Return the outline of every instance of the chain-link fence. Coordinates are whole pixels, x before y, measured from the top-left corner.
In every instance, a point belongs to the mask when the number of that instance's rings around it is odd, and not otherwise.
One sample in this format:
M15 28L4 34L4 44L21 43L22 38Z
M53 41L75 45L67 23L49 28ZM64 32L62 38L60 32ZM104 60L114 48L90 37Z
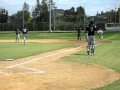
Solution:
M43 23L25 23L25 26L31 31L45 31L49 29L49 24L45 22L41 22ZM0 23L0 31L12 31L16 30L16 29L18 26L21 30L23 26L23 24L19 22L18 22L14 23Z
M34 23L25 23L24 25L31 31L49 31L49 23L47 22L42 22L38 23L32 22ZM54 26L52 23L52 30L55 31L53 30L58 31L69 31L74 30L74 28L76 24L72 23L68 23L62 22L60 23L56 23ZM15 31L18 26L21 30L23 28L23 24L21 22L18 22L14 23L0 23L0 31Z

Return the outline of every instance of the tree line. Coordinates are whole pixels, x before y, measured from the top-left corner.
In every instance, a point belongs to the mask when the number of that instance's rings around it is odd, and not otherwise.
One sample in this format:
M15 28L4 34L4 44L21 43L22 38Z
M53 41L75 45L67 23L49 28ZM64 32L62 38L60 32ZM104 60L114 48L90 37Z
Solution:
M61 15L57 15L56 11L58 10L53 7L52 8L52 12L55 10L52 14L52 19L53 21L55 16L56 22L52 21L52 26L53 28L53 23L56 23L56 29L58 29L63 30L61 29L69 30L73 29L75 25L83 27L84 25L88 24L90 19L93 18L95 19L99 27L103 27L104 29L104 24L107 23L120 23L120 8L119 8L116 10L112 10L104 12L98 13L94 16L87 16L85 12L84 7L80 6L76 8L72 7L70 9L64 10L63 14ZM0 10L0 31L3 27L2 24L10 23L9 24L11 25L15 23L20 23L15 25L16 26L20 25L18 26L22 27L23 20L24 18L25 25L28 25L31 31L32 29L33 31L33 26L35 30L37 26L38 27L44 27L42 28L38 28L38 30L41 29L48 29L49 25L49 9L48 0L42 0L41 2L38 0L36 2L36 4L33 8L32 6L32 10L30 13L29 6L26 2L24 2L23 7L21 10L22 11L16 11L18 12L10 16L8 16L8 11L6 9L2 8ZM53 5L53 0L51 0L51 1ZM13 27L11 26L12 28L10 29L13 29ZM54 4L53 6L55 6Z

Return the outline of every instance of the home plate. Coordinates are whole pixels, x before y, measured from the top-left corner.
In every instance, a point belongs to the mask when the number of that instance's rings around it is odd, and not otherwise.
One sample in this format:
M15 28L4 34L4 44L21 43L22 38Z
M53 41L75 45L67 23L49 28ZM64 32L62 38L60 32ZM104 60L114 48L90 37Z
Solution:
M0 69L0 73L4 73L1 71Z
M21 67L8 68L4 68L1 72L12 74L45 74L45 71L38 70L30 68L19 66Z
M6 59L6 61L13 61L15 59Z
M19 73L15 73L18 74L45 74L45 71L40 71L38 72L31 72Z

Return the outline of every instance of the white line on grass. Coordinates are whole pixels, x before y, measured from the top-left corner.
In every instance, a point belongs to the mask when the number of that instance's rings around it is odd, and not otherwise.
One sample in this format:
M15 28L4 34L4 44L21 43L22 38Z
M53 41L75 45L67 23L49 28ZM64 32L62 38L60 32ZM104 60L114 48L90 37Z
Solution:
M9 73L6 73L1 70L0 69L0 74L9 75Z
M29 71L33 71L32 72L20 73L16 73L19 74L28 74L26 73L31 74L44 74L45 72L46 71L42 71L35 69L29 68L21 66L18 66L21 68Z
M44 74L44 70L42 73L42 71L40 72L31 72L19 73L15 73L21 75L25 75L28 74L26 75L31 74L38 74L36 75L40 74Z
M13 65L8 66L4 68L21 68L25 69L29 71L33 71L32 72L18 73L15 74L44 74L45 72L46 71L42 71L34 69L21 66L22 65L26 64L37 61L42 59L47 58L51 56L52 56L64 53L65 52L73 51L74 50L85 46L87 45L82 45L84 46L80 46L76 48L63 51L64 52L57 52L53 54L49 54L49 55L38 58L28 61L21 63ZM2 72L0 69L0 73L3 73L5 72Z
M52 56L64 53L65 52L73 51L73 50L83 47L81 46L73 49L66 50L62 52L57 52L53 54L48 55L43 57L38 58L28 61L21 63L13 65L11 65L4 68L12 68L26 64L37 61L42 59L47 58L51 56ZM84 44L84 46L85 46L85 45Z
M0 69L0 73L4 73L1 71Z
M6 59L6 61L13 61L15 59Z
M28 74L44 74L45 72L46 71L42 71L34 69L21 66L22 65L26 64L37 61L42 59L47 58L51 56L52 56L64 53L65 52L69 52L82 47L83 46L79 46L79 47L72 49L66 50L62 52L60 51L61 52L57 52L53 54L49 54L49 55L38 58L28 61L21 63L13 65L11 65L6 67L4 67L9 69L14 68L20 68L30 71L28 72L24 72L22 73L23 72L19 73L14 73L17 74L23 74L21 75ZM3 73L0 69L0 73L2 73L3 75L4 71ZM84 46L85 46L85 45L84 44ZM8 74L8 73L7 72L7 74Z

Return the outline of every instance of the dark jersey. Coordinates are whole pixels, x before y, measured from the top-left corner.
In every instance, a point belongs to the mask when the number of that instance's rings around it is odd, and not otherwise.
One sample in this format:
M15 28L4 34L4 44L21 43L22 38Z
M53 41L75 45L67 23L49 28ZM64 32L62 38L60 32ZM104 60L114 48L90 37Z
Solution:
M88 36L92 36L95 35L95 31L97 31L97 29L96 25L92 24L91 23L88 27L87 25L86 31L88 32Z
M80 35L81 31L80 28L75 29L77 30L77 34Z
M18 28L16 31L16 34L20 34L20 30Z
M24 28L26 29L22 29L23 34L27 34L28 33L28 29Z
M77 30L77 34L80 35L81 31L80 27L75 27L75 30Z

